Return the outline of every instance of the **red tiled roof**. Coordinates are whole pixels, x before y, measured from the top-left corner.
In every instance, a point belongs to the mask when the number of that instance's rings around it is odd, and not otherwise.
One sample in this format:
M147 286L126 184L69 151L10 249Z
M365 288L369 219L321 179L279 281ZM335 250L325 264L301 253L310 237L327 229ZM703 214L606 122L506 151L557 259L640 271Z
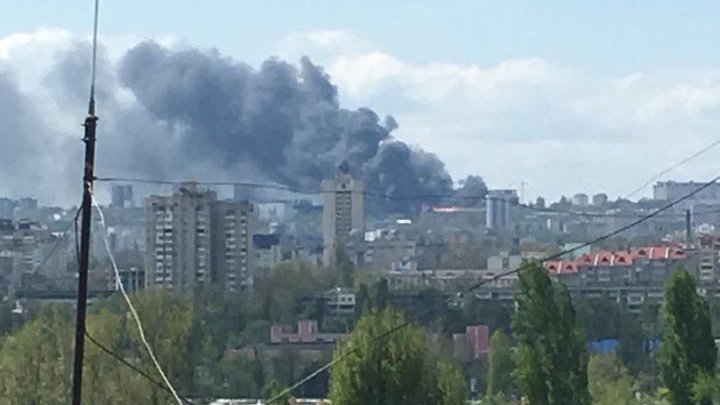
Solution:
M544 263L544 267L551 273L555 274L577 272L579 266L609 266L616 267L633 265L635 261L639 259L654 260L678 260L687 258L687 254L681 247L677 246L666 245L664 246L656 246L642 247L614 252L608 251L599 251L581 255L573 261L548 261Z
M577 263L572 261L549 261L544 263L544 267L551 273L553 274L570 273L574 273L578 271Z

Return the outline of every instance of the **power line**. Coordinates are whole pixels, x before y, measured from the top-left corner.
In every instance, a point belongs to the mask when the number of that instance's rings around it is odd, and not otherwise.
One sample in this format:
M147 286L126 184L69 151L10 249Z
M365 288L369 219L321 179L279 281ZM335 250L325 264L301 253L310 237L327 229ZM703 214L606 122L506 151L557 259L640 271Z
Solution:
M696 158L718 145L720 145L720 140L717 140L703 148L689 156L679 161L665 169L659 172L650 178L645 182L625 196L625 199L628 199L635 195L651 184L654 181L682 165Z
M77 226L77 220L81 211L81 207L77 209L73 222L71 222L61 231L60 235L57 240L53 245L48 253L44 256L42 261L37 265L33 269L31 272L34 276L41 268L45 266L58 250L66 235L70 230L73 226Z
M145 347L150 358L158 373L176 401L179 405L183 405L183 401L180 397L160 365L145 335L144 329L141 322L138 314L122 282L118 267L111 249L107 234L107 229L104 216L102 211L92 195L91 195L93 204L97 210L102 230L102 238L114 271L116 280L116 286L120 291L128 306L136 324L140 339Z
M328 191L319 189L311 190L304 190L299 188L273 183L245 182L223 181L181 181L158 179L147 179L127 177L96 177L95 180L99 182L121 182L158 185L167 185L178 186L189 183L194 183L206 186L235 186L252 188L257 189L269 189L289 192L300 195L322 195L326 193L331 193L335 192L331 190ZM361 192L366 196L374 197L382 199L398 201L417 200L448 199L471 200L485 200L485 195L464 196L451 193L439 194L418 194L405 196L388 193L369 191L365 190Z
M145 184L180 186L189 182L207 186L238 186L259 189L267 189L285 191L300 195L321 195L335 192L331 190L303 190L289 186L272 183L246 182L220 181L181 181L158 179L149 179L125 177L96 177L96 181L103 182L121 182ZM386 193L363 190L362 195L393 201L422 200L467 200L472 201L494 199L485 195L458 195L449 193L445 194L419 194L402 196ZM518 208L540 212L561 214L591 218L627 218L632 219L644 217L645 213L618 213L596 212L564 210L551 208L542 208L526 204L517 204ZM694 215L699 215L719 212L716 210L704 212L695 212ZM674 213L662 217L675 217Z
M131 363L118 354L114 352L106 346L101 343L91 335L86 328L85 335L91 343L92 343L102 351L109 355L147 380L159 388L167 392L172 394L172 391L167 386L153 378L144 371ZM76 259L79 264L80 256L80 251L78 235L77 220L78 214L81 212L79 208L74 220L75 228L75 243ZM183 396L179 396L186 404L193 405L194 403L189 399Z
M458 294L451 298L461 298L466 294L475 290L486 284L507 276L515 274L539 263L560 258L566 255L585 248L599 242L609 239L622 233L652 218L686 200L714 184L720 179L720 175L687 194L677 199L673 200L656 210L609 233L574 247L532 262L525 263L516 269L497 274L490 278L481 280ZM356 352L359 349L355 348L340 355L314 372L307 376L270 399L267 404L273 403L311 380L320 373L330 368L343 359ZM396 332L410 325L423 316L429 313L428 311L412 319L408 319L389 330L370 339L372 344L376 343Z
M138 367L129 362L121 356L117 354L97 340L86 331L85 334L89 341L92 343L102 351L147 380L158 388L163 390L172 394L172 391L161 382L157 380ZM181 400L186 404L191 405L195 404L191 400L183 396L180 396Z

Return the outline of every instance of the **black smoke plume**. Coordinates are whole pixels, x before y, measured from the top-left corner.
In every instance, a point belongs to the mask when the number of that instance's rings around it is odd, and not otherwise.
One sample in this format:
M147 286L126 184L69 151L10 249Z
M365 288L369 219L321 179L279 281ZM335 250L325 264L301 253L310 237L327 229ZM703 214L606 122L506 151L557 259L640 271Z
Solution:
M417 209L422 203L435 201L452 191L452 181L443 164L436 156L393 139L390 134L398 125L392 117L381 118L372 110L365 108L350 110L339 106L337 90L326 73L307 58L303 58L298 67L276 59L267 60L257 70L213 52L194 50L173 51L147 41L128 51L119 65L119 80L155 118L174 128L179 128L177 162L204 160L217 166L235 178L243 178L248 171L267 180L302 189L317 190L321 180L334 175L338 164L346 160L356 173L367 180L370 197L376 199L376 194L387 194L391 198L381 198L375 205L393 211L409 211Z
M337 89L325 72L305 57L296 65L270 58L256 69L215 52L191 48L170 49L150 41L134 46L115 64L101 54L99 60L97 105L99 117L96 172L100 176L255 182L270 182L310 192L319 191L321 180L335 175L338 165L347 160L353 173L367 182L369 206L392 212L413 212L426 203L435 203L453 192L452 181L443 164L436 156L394 139L392 133L398 125L392 117L381 117L369 108L349 109L340 106ZM43 84L42 103L68 124L61 129L54 120L37 112L32 103L35 97L21 93L9 74L0 71L0 130L5 134L0 165L0 192L11 194L36 194L43 190L40 201L55 198L67 204L75 201L80 189L82 145L80 125L87 111L90 47L85 43L76 43L59 52Z

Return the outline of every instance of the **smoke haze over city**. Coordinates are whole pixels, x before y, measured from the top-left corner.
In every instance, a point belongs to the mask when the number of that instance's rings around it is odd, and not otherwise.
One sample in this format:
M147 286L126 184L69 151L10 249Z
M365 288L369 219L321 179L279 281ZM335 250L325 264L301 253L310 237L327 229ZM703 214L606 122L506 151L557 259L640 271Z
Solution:
M508 24L512 12L494 9L465 15L454 9L444 10L460 22L475 14L496 38L508 37L507 49L482 42L468 50L459 32L430 24L425 31L416 28L433 19L420 8L390 7L404 27L391 36L390 27L378 28L319 13L306 27L292 22L292 12L277 13L258 6L256 12L276 15L278 22L262 26L242 12L237 27L220 36L219 26L228 26L228 5L203 11L219 23L192 25L192 14L182 10L157 20L158 6L133 8L148 11L132 16L133 27L111 25L102 31L98 107L99 120L98 175L265 181L305 188L317 188L319 178L331 174L343 154L378 193L421 194L445 191L468 175L481 175L491 188L517 188L525 181L525 199L541 195L551 200L578 192L606 192L613 198L624 195L665 166L715 141L718 126L716 58L698 42L703 24L678 26L672 13L647 6L611 12L618 29L599 37L592 15L602 10L568 9L567 32L534 18L532 23ZM2 134L7 134L1 164L2 192L16 196L31 194L48 203L75 204L82 148L79 125L86 108L88 63L87 30L76 9L67 21L58 18L62 13L49 11L40 24L20 11L0 35L0 82L3 106ZM711 176L708 153L672 173L678 180L701 179ZM640 24L642 13L650 13L666 26L684 34L676 37ZM685 59L668 59L666 49L683 49ZM358 15L379 17L374 11L353 6ZM607 156L628 156L620 162L608 166ZM109 3L109 15L127 15ZM554 38L548 42L531 32L545 32ZM282 108L268 108L269 103L282 98ZM188 31L178 35L172 26L188 26ZM692 45L682 45L681 37L693 38ZM710 15L697 6L692 15ZM98 191L104 200L108 191L100 185ZM643 58L634 57L636 49L643 49ZM575 29L584 23L596 30ZM189 115L193 103L203 106ZM492 17L504 23L492 26Z

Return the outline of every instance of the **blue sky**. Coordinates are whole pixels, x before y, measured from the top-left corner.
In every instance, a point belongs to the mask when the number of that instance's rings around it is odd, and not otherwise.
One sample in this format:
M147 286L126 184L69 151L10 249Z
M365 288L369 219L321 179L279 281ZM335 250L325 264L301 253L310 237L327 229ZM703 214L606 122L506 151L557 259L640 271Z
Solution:
M712 1L554 1L368 1L264 1L115 0L101 2L102 32L108 35L133 34L149 38L171 35L180 37L202 46L214 46L237 57L256 62L272 54L273 45L289 32L322 29L348 30L379 45L383 50L416 63L445 62L495 64L507 59L532 56L601 73L621 74L651 68L704 67L720 63L720 55L715 46L720 38L720 4ZM76 33L89 33L91 1L46 0L42 1L5 1L0 3L0 35L44 27L60 27Z
M367 106L396 117L400 125L396 137L441 156L455 180L470 174L481 174L492 188L519 187L521 181L527 182L527 197L542 195L551 199L580 192L607 192L613 198L627 193L658 172L720 138L720 3L709 1L459 1L275 1L101 0L101 34L112 54L118 57L131 45L145 39L156 39L170 46L214 47L224 54L256 66L267 57L277 55L294 63L305 53L325 68L339 88L342 105L353 107ZM51 67L58 44L88 37L91 25L92 1L0 1L0 64L17 73L23 88L29 93L42 88L41 70ZM701 181L718 175L713 153L708 153L672 172L665 179ZM16 36L26 33L32 46Z

